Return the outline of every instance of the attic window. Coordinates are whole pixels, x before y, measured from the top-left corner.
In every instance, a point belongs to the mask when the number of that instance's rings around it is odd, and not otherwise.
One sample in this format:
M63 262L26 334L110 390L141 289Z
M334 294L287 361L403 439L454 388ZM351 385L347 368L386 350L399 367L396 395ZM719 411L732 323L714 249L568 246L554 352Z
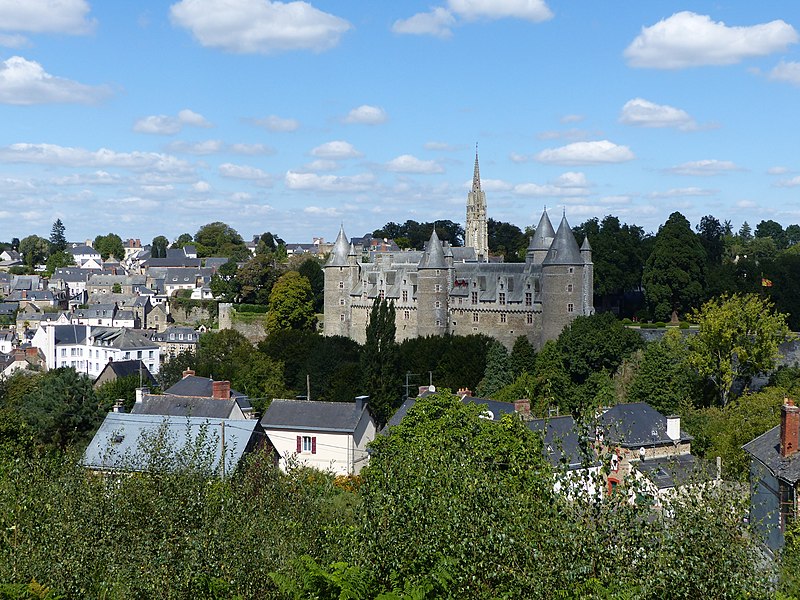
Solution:
M124 440L124 436L120 434L116 434L112 436L111 441L114 444L119 444Z

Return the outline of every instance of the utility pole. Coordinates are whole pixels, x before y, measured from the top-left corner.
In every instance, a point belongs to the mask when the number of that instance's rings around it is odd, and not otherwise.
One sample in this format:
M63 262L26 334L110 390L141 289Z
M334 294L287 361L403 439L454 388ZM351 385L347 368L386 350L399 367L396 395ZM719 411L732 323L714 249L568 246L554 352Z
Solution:
M225 480L225 424L224 419L221 423L221 459L222 479Z

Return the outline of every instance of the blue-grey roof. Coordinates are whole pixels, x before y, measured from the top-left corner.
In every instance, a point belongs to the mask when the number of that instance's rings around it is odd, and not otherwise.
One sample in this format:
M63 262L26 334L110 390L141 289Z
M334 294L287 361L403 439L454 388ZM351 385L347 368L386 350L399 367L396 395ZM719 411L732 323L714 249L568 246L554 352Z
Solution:
M634 448L660 446L673 444L673 440L666 433L667 421L666 417L646 403L628 403L615 405L603 413L597 420L597 426L603 433L603 442L607 445L616 444L623 447ZM681 429L679 442L690 442L693 438ZM596 434L592 433L593 439Z
M95 380L96 381L105 375L107 371L113 372L117 379L134 375L141 375L143 384L156 386L157 382L145 364L139 359L132 360L112 361L108 362Z
M245 454L253 449L263 436L256 420L213 419L197 417L172 417L160 415L113 413L108 414L84 453L82 463L85 467L96 470L149 471L159 468L194 468L221 476L222 428L224 423L224 435L225 473L232 472ZM154 442L163 438L167 439L172 450L169 454L172 464L164 465L161 458L154 466L148 453L153 447ZM198 460L196 449L198 444L203 449Z
M528 422L528 427L535 432L542 434L544 456L554 467L563 466L569 469L575 469L598 464L591 447L582 441L583 436L572 416L557 416L544 419L534 419Z
M262 427L266 430L277 429L340 432L352 433L355 429L367 408L357 411L355 403L275 399L266 410L261 420Z
M556 233L552 243L548 252L544 259L543 264L548 265L558 264L563 265L580 265L584 263L577 243L565 216L564 216Z
M715 468L712 463L695 457L689 453L675 456L665 457L655 459L641 460L636 463L636 469L647 477L657 488L662 489L670 488L695 481L706 481L714 477Z
M796 453L787 458L782 457L780 451L780 426L776 426L743 446L745 451L765 465L775 476L788 482L794 484L800 481L800 453Z
M418 268L423 269L427 268L432 269L445 269L447 266L442 245L434 228L427 244Z
M548 250L555 236L555 232L548 215L546 211L544 211L532 237L529 244L529 249L534 250Z
M175 417L186 416L225 419L231 418L236 403L236 399L223 400L204 398L163 395L145 395L141 402L136 402L131 410L131 414L143 414L169 416Z
M350 247L342 225L341 227L328 260L325 266L346 266L348 263L348 258Z
M186 396L211 398L213 395L213 379L194 375L188 375L163 392L164 394L178 396ZM232 398L245 396L246 395L231 389L230 396Z

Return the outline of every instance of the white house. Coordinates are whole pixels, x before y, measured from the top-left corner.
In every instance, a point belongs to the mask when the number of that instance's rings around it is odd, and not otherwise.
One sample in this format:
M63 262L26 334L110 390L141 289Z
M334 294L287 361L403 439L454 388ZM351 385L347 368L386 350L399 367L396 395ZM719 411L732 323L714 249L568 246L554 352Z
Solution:
M376 437L376 422L368 411L365 397L358 397L355 403L326 402L274 399L261 420L261 425L280 458L280 467L285 470L293 461L323 470L329 470L337 475L358 474L368 461L367 444Z
M98 269L102 268L102 261L100 252L87 245L75 245L67 250L73 257L75 264L81 268Z
M160 366L160 355L158 345L136 330L124 328L101 327L75 324L65 325L42 323L32 339L32 345L42 350L47 368L70 367L93 378L97 377L110 360L116 361L137 359L142 360L152 374L157 374Z

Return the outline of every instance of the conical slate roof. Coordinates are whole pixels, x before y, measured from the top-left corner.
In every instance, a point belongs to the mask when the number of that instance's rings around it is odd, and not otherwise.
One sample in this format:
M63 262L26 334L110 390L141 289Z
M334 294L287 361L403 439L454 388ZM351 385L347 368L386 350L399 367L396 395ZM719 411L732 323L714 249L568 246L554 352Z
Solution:
M543 261L543 265L580 265L584 263L577 243L565 216L564 215L549 250Z
M326 266L347 266L348 262L347 258L350 250L350 245L348 242L342 225L327 263Z
M545 209L536 228L535 233L530 242L529 247L530 250L548 250L552 241L556 234Z
M580 248L581 251L591 251L592 249L588 239L588 236L585 236L582 244Z
M433 231L418 267L421 269L427 268L434 269L442 269L447 268L443 248L434 228Z

